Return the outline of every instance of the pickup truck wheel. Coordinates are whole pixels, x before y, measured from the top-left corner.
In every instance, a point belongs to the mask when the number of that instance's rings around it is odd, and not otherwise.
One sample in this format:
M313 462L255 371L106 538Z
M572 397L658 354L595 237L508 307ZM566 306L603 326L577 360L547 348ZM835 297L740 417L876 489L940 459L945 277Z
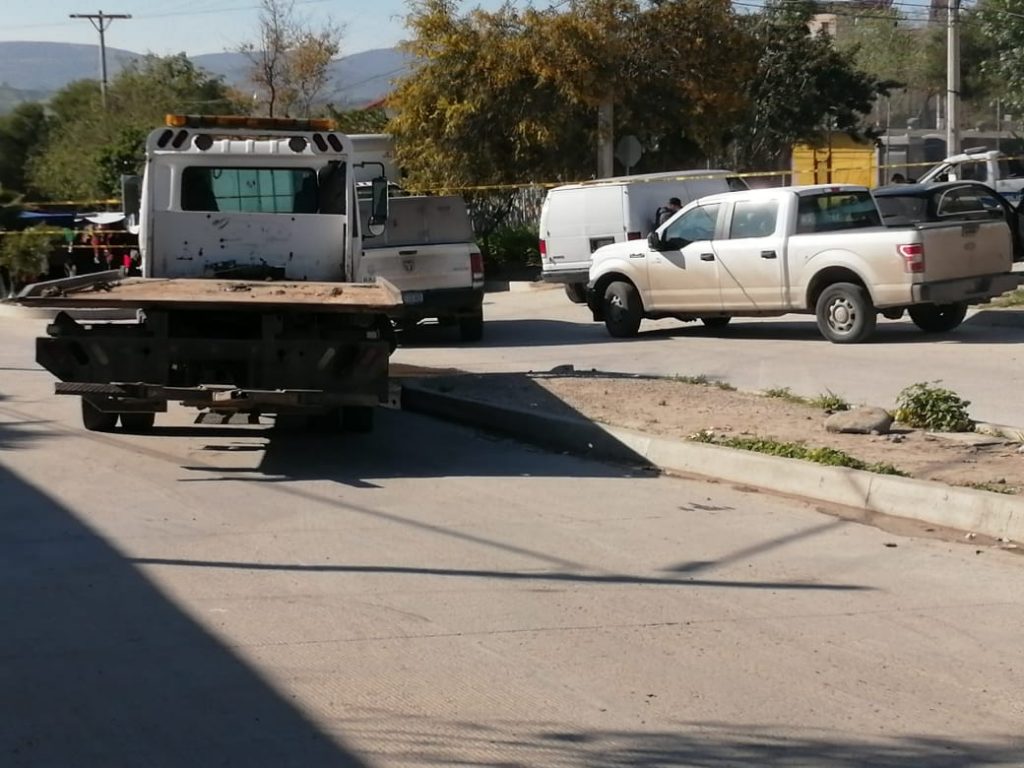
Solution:
M702 317L701 320L704 325L710 329L723 328L729 324L731 320L731 316L714 316L712 317Z
M85 429L89 431L105 432L109 432L114 430L117 424L118 417L118 413L110 413L102 411L83 397L81 403L82 422Z
M341 416L341 426L344 431L359 433L368 433L372 431L374 426L375 408L371 406L347 406L342 409Z
M816 316L819 329L824 337L834 343L858 343L869 337L874 331L877 321L877 314L865 289L858 285L850 283L836 283L826 287L819 297L816 304Z
M576 304L586 304L587 298L586 285L582 283L567 283L564 287L565 292L570 301Z
M607 330L611 336L618 338L626 338L636 336L640 326L643 312L640 297L635 287L630 283L620 281L611 283L606 289L604 296L604 318Z
M478 313L468 316L459 319L459 327L460 339L464 342L476 342L482 340L484 329L484 322L482 310Z
M155 422L155 413L137 412L131 413L120 413L120 420L123 431L135 433L150 431L153 427Z
M909 314L911 319L918 328L927 333L941 333L953 330L962 323L966 315L968 305L964 303L954 303L956 304L936 305L932 304L916 305L909 308Z

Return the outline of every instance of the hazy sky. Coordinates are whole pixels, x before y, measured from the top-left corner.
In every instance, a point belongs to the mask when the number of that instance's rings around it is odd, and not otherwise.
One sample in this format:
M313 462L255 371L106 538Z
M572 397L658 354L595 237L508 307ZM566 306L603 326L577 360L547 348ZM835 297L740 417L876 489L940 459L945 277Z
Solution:
M184 51L190 54L221 52L236 48L240 42L254 38L259 5L257 0L106 0L99 2L71 0L0 0L0 40L36 40L96 44L99 36L89 21L68 19L69 13L95 13L99 4L105 13L129 13L133 19L113 21L107 33L107 44L112 47L164 55ZM403 0L295 0L295 12L313 22L330 17L346 26L342 54L394 46L405 34L403 20L408 8ZM894 0L894 5L906 11L921 10L930 0ZM498 7L501 0L476 0L462 3L464 10L478 5L488 8ZM736 8L748 9L760 0L741 0ZM535 6L545 7L559 0L534 0Z
M0 40L30 40L98 44L98 34L89 21L68 19L70 13L128 13L133 19L112 21L106 34L107 46L163 55L184 51L190 54L220 52L235 48L240 42L255 37L259 3L255 0L121 0L38 0L33 3L22 0L0 0ZM404 35L403 20L407 10L404 0L295 0L295 12L313 22L330 17L346 25L342 54L395 45ZM482 2L486 6L496 6L498 2Z

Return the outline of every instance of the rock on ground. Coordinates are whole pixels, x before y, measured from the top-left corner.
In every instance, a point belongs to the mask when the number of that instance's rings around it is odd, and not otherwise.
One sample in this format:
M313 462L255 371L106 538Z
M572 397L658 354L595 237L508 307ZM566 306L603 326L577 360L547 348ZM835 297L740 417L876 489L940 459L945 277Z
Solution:
M846 411L840 411L829 416L825 422L825 429L830 432L864 434L888 434L894 418L884 409L877 407L861 407Z

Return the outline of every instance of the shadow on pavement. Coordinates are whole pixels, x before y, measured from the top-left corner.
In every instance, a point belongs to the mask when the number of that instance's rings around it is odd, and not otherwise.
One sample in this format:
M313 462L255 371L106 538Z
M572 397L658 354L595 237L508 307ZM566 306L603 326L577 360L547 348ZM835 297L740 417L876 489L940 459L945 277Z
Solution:
M407 756L408 765L426 766L463 764L474 756L487 755L497 758L484 764L508 766L532 765L560 768L665 768L681 766L692 768L734 768L741 766L764 768L959 768L986 766L1020 766L1024 744L1018 734L999 739L966 741L937 735L906 736L893 738L876 737L828 729L793 728L762 726L739 726L713 722L681 722L674 730L586 730L535 723L497 721L493 724L443 722L423 717L406 717L395 723L395 716L372 713L355 726L371 734L378 728L390 736L395 750ZM388 726L377 725L382 717Z
M0 640L0 760L4 768L54 766L98 767L121 766L274 766L354 768L365 764L324 733L221 642L175 605L143 572L63 506L0 465L0 600L4 617ZM5 424L0 424L0 445L15 445L20 437Z
M234 437L258 436L266 439L259 465L241 467L218 458L217 453L254 453L260 449L244 444L227 445L215 443L203 447L210 455L208 459L183 467L195 473L193 481L233 479L262 482L287 482L301 480L327 480L358 487L373 487L375 480L394 478L495 477L653 477L653 472L636 466L611 464L565 456L553 461L549 453L541 448L531 448L415 414L378 408L376 428L369 434L321 434L273 428L259 432L236 432ZM599 428L588 422L581 422L580 428L597 439ZM202 428L195 428L194 437L207 436ZM634 464L643 463L638 457Z
M583 314L578 322L547 319L499 319L486 321L483 341L470 344L460 342L456 330L436 325L423 325L399 335L399 344L406 347L473 347L494 348L515 347L522 348L600 344L627 344L673 338L710 338L777 341L810 341L826 344L813 318L797 316L766 321L749 318L736 318L725 328L711 329L698 322L677 323L653 328L647 323L643 324L638 335L631 339L611 338L601 323L588 323L589 315ZM923 344L939 341L961 344L1015 344L1024 342L1024 328L967 323L952 332L943 334L925 334L909 321L880 322L874 335L865 344Z

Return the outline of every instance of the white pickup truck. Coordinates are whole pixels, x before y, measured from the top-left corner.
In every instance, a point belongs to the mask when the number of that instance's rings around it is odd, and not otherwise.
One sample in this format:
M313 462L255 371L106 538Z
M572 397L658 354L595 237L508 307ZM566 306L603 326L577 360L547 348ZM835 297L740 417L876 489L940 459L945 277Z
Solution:
M612 337L635 336L643 318L701 319L709 327L723 327L735 316L777 316L789 313L814 313L822 336L837 344L865 341L874 331L878 314L898 319L906 309L917 326L928 333L950 331L962 322L969 304L984 302L1018 286L1019 276L1011 273L1012 245L1009 230L1002 221L955 222L883 228L876 204L867 187L844 185L821 185L732 192L705 197L688 205L643 241L616 243L596 250L589 275L588 302L595 321L604 321Z
M364 238L363 252L357 268L357 281L372 283L383 277L402 292L402 303L395 308L392 319L402 330L424 319L437 319L440 324L457 324L461 339L467 342L480 341L483 334L483 316L482 311L484 272L481 252L474 240L474 233L464 200L457 196L391 196L387 226L381 236ZM364 233L371 213L371 200L361 200L360 211Z

